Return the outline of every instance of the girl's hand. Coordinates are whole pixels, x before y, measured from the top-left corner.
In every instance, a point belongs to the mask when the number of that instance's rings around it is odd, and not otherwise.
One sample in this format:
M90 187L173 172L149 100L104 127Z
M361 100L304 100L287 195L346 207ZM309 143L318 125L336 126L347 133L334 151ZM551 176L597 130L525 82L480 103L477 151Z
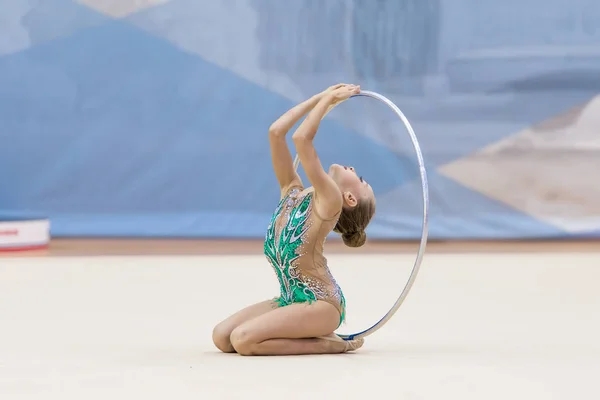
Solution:
M333 85L323 91L321 94L324 95L328 94L342 87L347 86L347 84L343 83L338 83L340 84Z
M341 88L349 86L357 86L355 85L351 85L343 83L338 83L340 84L333 85L329 87L317 95L320 98L326 97L327 95L331 94L335 91Z
M336 85L331 87L327 90L327 94L333 106L355 95L360 94L360 86L356 85L340 84L342 85Z

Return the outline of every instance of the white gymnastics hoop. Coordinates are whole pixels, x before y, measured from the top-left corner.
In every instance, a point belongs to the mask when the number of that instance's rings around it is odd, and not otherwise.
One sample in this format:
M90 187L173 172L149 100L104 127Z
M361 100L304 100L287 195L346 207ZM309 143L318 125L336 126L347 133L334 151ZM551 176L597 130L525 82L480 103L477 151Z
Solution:
M389 311L377 322L372 326L360 332L349 334L338 334L339 337L345 340L350 340L363 338L372 334L378 330L390 320L400 307L408 295L417 277L423 258L427 244L428 232L429 197L428 180L424 161L418 140L414 131L410 123L407 118L403 113L394 103L384 96L375 92L362 90L361 93L351 97L370 97L380 101L393 110L403 123L408 132L417 157L422 188L423 211L422 222L422 229L420 243L416 258L409 278L399 297ZM297 171L300 162L297 154L294 161L294 167Z

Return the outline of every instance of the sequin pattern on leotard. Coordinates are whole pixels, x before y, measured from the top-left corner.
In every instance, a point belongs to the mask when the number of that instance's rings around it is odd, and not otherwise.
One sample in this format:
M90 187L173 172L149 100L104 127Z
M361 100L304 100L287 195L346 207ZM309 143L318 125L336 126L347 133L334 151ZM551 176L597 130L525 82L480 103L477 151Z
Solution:
M264 253L275 271L280 284L280 296L276 301L281 306L297 303L323 300L334 304L340 311L343 320L345 312L345 300L341 290L327 267L326 260L319 251L315 251L316 242L320 241L321 248L326 236L330 229L321 229L322 222L313 211L313 192L305 193L296 188L290 191L279 203L271 219L266 235L264 246Z

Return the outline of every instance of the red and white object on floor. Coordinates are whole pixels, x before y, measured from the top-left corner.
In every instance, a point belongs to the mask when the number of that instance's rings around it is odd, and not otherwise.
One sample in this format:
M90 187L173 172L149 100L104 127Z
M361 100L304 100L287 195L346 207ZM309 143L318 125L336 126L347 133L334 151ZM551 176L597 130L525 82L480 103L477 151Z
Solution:
M48 219L38 218L34 219L20 218L22 219L12 218L7 220L0 217L0 252L15 251L22 251L44 249L48 247L50 240L50 222Z

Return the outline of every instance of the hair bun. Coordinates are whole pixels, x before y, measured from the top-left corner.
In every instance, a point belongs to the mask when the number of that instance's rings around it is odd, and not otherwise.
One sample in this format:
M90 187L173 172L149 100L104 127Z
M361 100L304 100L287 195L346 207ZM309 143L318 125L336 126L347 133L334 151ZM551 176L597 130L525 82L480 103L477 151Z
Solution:
M343 234L342 237L343 241L347 246L352 247L359 247L363 245L366 241L366 232L364 231L359 231L355 232L351 232Z

